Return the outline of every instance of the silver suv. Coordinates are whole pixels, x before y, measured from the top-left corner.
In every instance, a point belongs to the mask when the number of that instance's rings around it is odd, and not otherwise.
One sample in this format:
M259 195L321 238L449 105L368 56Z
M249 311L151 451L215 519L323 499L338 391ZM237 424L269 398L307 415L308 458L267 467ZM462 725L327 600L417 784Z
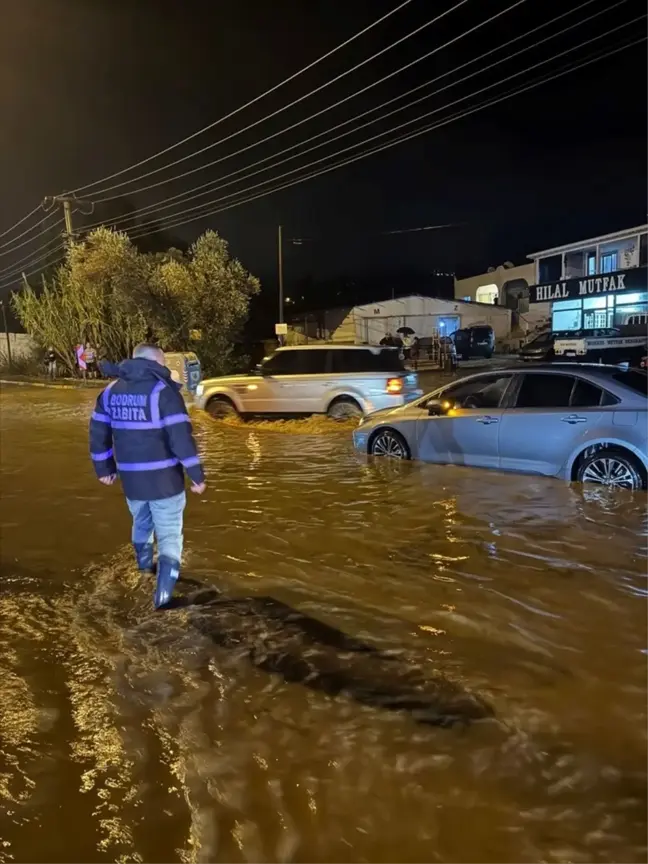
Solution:
M314 345L280 348L261 363L253 374L222 377L204 380L196 389L196 403L216 418L235 413L242 415L300 415L325 414L336 420L362 416L377 410L401 406L420 397L422 393L418 386L418 376L406 369L397 349L383 347L335 345Z

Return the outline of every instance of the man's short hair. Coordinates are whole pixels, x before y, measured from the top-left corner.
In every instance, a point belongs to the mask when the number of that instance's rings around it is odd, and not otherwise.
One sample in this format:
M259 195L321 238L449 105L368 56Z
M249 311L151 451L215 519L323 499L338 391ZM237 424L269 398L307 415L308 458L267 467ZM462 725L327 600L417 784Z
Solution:
M147 343L140 343L133 349L133 358L141 358L148 359L161 364L164 365L164 353L158 346Z

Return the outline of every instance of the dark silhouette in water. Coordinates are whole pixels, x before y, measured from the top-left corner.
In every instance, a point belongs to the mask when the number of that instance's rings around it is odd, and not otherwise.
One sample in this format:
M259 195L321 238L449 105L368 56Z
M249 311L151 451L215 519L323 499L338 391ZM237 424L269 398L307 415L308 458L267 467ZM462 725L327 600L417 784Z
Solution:
M455 683L441 677L430 678L396 654L387 653L270 597L228 598L215 589L203 589L175 597L165 610L184 608L189 614L191 624L216 644L237 651L255 666L267 672L281 676L287 682L298 683L331 696L346 696L361 704L384 710L406 712L418 723L446 727L494 717L490 706ZM185 578L177 586L200 584Z

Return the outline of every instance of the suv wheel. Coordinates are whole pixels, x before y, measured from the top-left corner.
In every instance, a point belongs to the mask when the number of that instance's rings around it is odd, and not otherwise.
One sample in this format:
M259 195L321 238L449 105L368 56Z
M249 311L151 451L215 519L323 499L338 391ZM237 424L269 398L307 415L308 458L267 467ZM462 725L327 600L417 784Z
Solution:
M645 472L634 456L619 449L611 448L605 448L594 452L583 460L577 471L577 480L583 483L592 483L617 488L622 488L634 490L645 488L646 484L646 477Z
M370 455L405 460L410 460L410 452L407 444L404 438L398 433L389 429L383 429L374 435L370 442L369 449Z
M212 397L206 405L206 410L213 418L222 419L228 417L238 416L238 413L235 407L230 400L223 397Z
M334 401L329 407L327 413L328 417L337 421L345 421L353 419L359 419L363 414L362 408L354 399L348 398L341 398Z

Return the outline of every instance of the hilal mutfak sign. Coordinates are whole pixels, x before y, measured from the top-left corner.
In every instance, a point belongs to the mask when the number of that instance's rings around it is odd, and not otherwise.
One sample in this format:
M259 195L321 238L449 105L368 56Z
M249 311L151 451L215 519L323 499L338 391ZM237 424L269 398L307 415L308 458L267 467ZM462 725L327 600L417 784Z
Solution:
M531 286L529 290L530 294L529 303L536 303L580 298L600 294L604 295L626 291L637 291L648 290L648 267L639 267L608 273Z

